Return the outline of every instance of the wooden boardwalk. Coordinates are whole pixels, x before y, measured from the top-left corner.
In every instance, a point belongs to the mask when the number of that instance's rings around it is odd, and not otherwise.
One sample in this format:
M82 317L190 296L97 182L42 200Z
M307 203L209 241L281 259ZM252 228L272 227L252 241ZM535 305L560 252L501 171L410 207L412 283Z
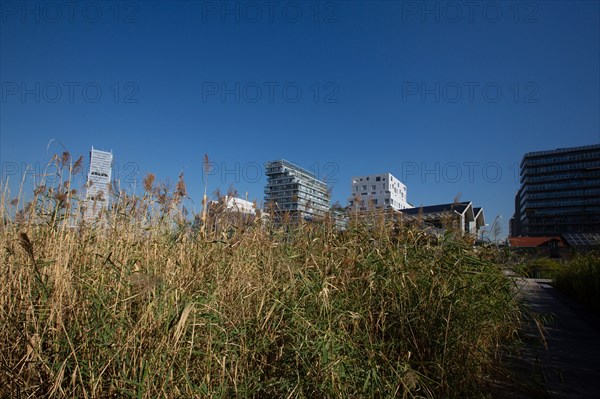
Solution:
M540 339L538 328L533 320L529 320L524 336L524 345L520 348L516 348L506 355L505 359L512 369L511 375L495 387L494 394L507 398L600 398L600 317L589 312L580 305L553 288L548 280L515 278L522 300L535 316L542 320L544 339Z

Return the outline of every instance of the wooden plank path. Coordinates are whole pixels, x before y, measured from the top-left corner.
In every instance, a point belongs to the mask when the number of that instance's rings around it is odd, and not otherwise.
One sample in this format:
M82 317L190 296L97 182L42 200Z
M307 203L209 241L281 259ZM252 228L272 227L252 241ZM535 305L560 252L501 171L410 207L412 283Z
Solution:
M545 340L541 340L534 321L530 320L525 330L523 347L506 354L504 360L511 366L512 372L505 380L497 383L493 390L494 394L507 398L600 398L600 316L589 312L585 308L552 287L549 280L529 279L514 277L522 300L533 313L543 320L543 328Z

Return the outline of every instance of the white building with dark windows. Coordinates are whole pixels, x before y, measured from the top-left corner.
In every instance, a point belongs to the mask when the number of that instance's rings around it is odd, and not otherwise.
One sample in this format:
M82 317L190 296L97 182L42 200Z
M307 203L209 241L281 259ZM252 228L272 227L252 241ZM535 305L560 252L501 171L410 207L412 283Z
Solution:
M103 210L107 209L109 205L109 197L113 157L112 152L108 152L96 150L92 147L90 154L90 166L87 181L87 187L85 203L84 219L90 221L97 219Z
M377 209L388 209L401 210L413 207L407 202L407 187L390 173L384 173L365 176L352 177L352 182L351 195L349 199L350 208L363 211Z

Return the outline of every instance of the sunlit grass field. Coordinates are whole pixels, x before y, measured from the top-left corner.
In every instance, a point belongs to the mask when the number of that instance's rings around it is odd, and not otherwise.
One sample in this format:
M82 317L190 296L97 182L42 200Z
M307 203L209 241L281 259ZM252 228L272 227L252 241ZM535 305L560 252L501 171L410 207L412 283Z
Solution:
M70 183L80 167L65 154L54 159L61 176L50 186L40 182L27 201L3 184L0 202L0 397L139 398L402 398L479 397L485 394L485 381L497 366L501 345L516 335L521 316L510 281L503 275L496 250L473 246L472 241L450 231L437 239L417 229L392 224L381 215L365 219L351 216L347 230L340 231L332 220L277 225L234 217L218 210L208 214L204 223L192 223L182 204L187 194L182 176L173 191L146 176L143 194L135 195L111 188L111 207L96 224L81 222L82 195Z

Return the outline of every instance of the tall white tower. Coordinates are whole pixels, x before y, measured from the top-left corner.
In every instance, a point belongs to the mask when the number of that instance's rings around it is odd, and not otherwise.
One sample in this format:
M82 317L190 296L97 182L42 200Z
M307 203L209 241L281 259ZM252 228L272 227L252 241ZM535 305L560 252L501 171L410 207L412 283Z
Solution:
M85 204L85 211L84 216L85 220L93 220L98 218L102 210L108 208L109 202L109 192L111 181L112 163L113 157L112 152L108 152L96 150L92 147L90 154L90 166L87 181L87 188Z

